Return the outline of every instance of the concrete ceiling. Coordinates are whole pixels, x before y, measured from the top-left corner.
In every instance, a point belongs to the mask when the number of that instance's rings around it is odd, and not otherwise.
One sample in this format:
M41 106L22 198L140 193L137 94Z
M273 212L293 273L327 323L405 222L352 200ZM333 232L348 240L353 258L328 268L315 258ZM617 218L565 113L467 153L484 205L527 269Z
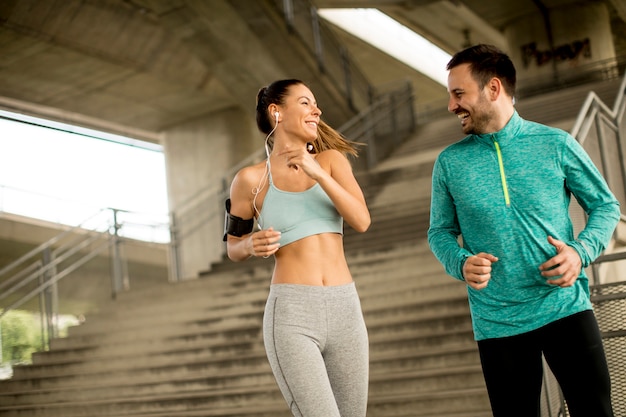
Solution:
M310 80L314 65L293 42L277 8L283 0L1 0L0 5L0 108L54 119L123 134L158 143L161 131L196 118L233 107L253 111L257 89L274 79L289 76ZM376 7L410 27L451 54L470 43L487 42L505 46L502 29L510 21L528 13L540 13L539 4L549 8L572 0L514 1L471 0L457 1L411 0L315 0L316 7ZM410 80L418 94L416 100L431 101L445 97L445 88L394 59L337 29L333 30L372 86L377 86L400 80ZM335 122L347 120L352 113L336 103L332 83L320 77L319 83L327 86L321 100L315 87L321 105L332 100L334 109L330 113ZM626 12L623 0L605 0L614 18L623 24Z

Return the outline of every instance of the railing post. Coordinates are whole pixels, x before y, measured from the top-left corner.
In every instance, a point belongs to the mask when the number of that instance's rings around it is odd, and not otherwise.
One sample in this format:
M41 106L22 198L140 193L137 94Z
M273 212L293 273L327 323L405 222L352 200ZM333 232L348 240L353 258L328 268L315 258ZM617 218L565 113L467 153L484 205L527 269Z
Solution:
M352 81L351 74L350 61L348 53L345 47L341 46L339 50L341 59L341 65L343 72L344 76L345 88L346 99L350 108L356 111L356 108L354 104L352 88Z
M172 282L177 282L181 280L180 261L180 247L178 239L179 234L178 231L177 219L175 213L171 211L170 216L170 240L169 249L170 263L169 280Z
M58 295L57 284L55 283L49 286L46 284L53 279L56 274L56 267L52 268L45 268L53 262L53 257L51 253L50 247L46 247L42 253L43 261L43 267L44 271L39 278L39 285L44 287L39 296L39 300L41 316L42 338L42 347L45 351L50 345L50 341L57 336L57 329Z
M121 243L119 235L119 230L121 226L118 221L118 209L112 209L113 217L113 232L111 236L112 241L111 246L112 252L111 256L112 268L112 298L116 298L117 293L121 291L124 287L125 278L124 277L122 262L120 251L120 245Z
M407 81L406 86L406 91L409 110L410 124L410 132L414 132L416 124L416 118L414 106L413 91L412 86L410 81Z
M615 121L616 129L616 133L617 149L619 161L619 166L622 177L624 180L622 183L624 188L623 191L626 196L626 153L624 150L624 144L625 142L622 133L623 122L619 117L624 115L617 112ZM622 103L622 108L626 107L626 103ZM626 90L622 93L626 94ZM624 101L624 99L621 100Z
M363 121L365 126L364 131L365 141L364 141L367 145L367 169L369 170L373 168L378 162L375 130L375 126L376 122L370 117L363 118Z
M389 95L390 99L389 105L391 113L391 128L394 147L395 146L399 145L401 141L399 136L398 119L398 111L396 101L396 93L392 91ZM390 149L386 149L385 152L388 153Z
M320 30L319 18L316 7L312 5L310 8L311 22L314 45L314 49L319 71L323 74L326 72L323 47L321 35Z
M283 0L283 9L284 15L288 30L292 34L294 30L294 20L293 1L291 0Z

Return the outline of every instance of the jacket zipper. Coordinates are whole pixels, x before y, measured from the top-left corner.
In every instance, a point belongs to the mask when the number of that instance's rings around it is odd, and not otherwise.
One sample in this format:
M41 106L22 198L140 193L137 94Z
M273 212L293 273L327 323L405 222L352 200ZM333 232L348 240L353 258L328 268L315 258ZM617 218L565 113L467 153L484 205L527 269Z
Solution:
M504 196L506 207L510 207L510 200L506 178L500 147L497 141L492 136L492 140L494 143L497 155L500 173L501 180Z

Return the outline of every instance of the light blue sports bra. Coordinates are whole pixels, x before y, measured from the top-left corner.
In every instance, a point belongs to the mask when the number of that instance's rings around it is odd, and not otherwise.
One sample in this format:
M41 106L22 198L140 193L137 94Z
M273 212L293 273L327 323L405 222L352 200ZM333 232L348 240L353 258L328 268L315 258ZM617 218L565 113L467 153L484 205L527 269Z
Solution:
M291 192L280 190L272 183L271 171L268 175L269 179L269 187L264 200L262 209L257 220L258 224L264 229L271 227L281 232L280 245L284 246L300 239L313 235L327 232L343 234L343 219L339 214L328 196L318 183L303 192Z

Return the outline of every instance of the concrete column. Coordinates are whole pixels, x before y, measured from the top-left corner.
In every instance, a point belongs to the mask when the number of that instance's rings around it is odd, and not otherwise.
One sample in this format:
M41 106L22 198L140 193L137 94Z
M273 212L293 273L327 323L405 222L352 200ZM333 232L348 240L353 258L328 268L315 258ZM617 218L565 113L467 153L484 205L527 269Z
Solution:
M566 82L568 77L581 75L582 70L596 74L607 68L614 67L615 51L611 33L609 12L605 4L598 2L572 2L555 8L541 10L515 19L503 30L510 48L509 53L518 71L518 84L521 88L530 83Z
M184 279L197 277L199 272L208 270L211 263L223 259L225 245L222 241L223 232L224 206L223 195L219 193L230 184L230 177L224 182L224 176L228 169L262 147L263 140L250 113L234 108L212 113L201 119L192 120L185 124L174 127L165 132L163 141L167 173L169 204L170 211L175 213L179 236L179 268Z

